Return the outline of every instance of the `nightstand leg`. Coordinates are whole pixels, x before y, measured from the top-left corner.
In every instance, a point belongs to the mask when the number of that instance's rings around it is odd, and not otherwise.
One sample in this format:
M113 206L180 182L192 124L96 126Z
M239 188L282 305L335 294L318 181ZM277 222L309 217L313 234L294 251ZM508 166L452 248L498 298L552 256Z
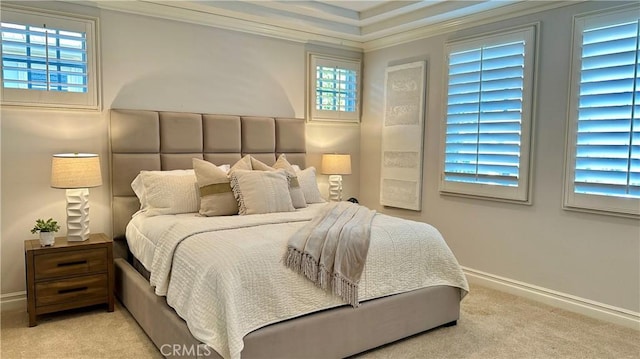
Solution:
M26 280L27 298L27 307L29 319L29 328L37 325L36 303L35 298L35 285L34 262L33 251L29 251L25 253Z
M113 245L108 245L107 248L107 252L108 264L109 262L107 273L108 271L108 311L113 313L114 309L115 295L114 296L115 288L115 272L113 254Z
M36 315L34 312L36 311L29 311L28 316L29 314L29 327L32 327L37 326L37 320Z

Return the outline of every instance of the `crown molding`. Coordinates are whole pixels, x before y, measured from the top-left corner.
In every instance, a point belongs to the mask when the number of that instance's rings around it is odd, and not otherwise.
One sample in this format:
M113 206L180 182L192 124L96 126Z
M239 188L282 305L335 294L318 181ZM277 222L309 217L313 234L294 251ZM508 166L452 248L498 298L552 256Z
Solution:
M413 41L444 34L454 31L458 31L482 25L506 20L512 18L576 4L587 0L565 0L561 1L528 1L515 3L502 7L452 19L422 26L422 27L363 42L362 51L367 52L377 50Z
M481 2L465 7L454 4L439 3L426 6L421 1L403 6L392 2L360 13L361 23L358 33L328 26L320 27L309 21L301 21L283 16L264 16L252 6L259 6L276 11L285 11L286 7L284 3L278 2L260 5L250 5L251 11L245 11L239 6L214 7L194 2L128 1L84 1L62 0L66 2L103 9L190 23L302 43L311 43L351 50L368 52L454 31L460 30L578 3L587 0L537 1L523 1L515 0L505 1L496 8L493 1ZM338 16L330 5L316 4L323 15L317 19L329 19ZM306 2L302 5L291 5L287 11L291 14L301 16L300 12L310 5ZM377 18L377 22L369 23L367 19ZM429 16L429 10L437 11L435 15ZM353 18L353 14L349 14L346 18ZM443 11L443 6L451 11ZM342 24L353 22L346 20Z
M322 43L343 48L361 50L363 46L362 42L351 39L345 38L337 31L334 35L320 34L309 30L301 26L300 29L291 29L286 27L260 22L256 20L247 20L234 17L231 11L220 11L220 14L208 12L194 7L183 7L173 6L171 2L160 3L141 1L67 1L80 5L96 7L101 9L171 20L213 27L292 41L304 43Z

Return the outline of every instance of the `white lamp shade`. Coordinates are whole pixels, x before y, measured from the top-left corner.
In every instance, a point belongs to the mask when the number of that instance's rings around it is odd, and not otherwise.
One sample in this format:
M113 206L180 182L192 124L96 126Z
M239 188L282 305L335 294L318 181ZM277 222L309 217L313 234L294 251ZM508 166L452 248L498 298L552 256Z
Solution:
M68 153L64 154L55 154L52 158L51 187L66 189L67 205L67 241L83 241L88 239L90 234L89 225L89 187L96 187L102 185L99 156L96 154L74 153Z
M72 153L65 154L55 154L52 158L51 187L55 188L70 189L96 187L102 185L102 178L100 168L100 162L98 154Z
M349 154L323 154L322 159L322 174L339 175L347 175L351 174L351 159Z

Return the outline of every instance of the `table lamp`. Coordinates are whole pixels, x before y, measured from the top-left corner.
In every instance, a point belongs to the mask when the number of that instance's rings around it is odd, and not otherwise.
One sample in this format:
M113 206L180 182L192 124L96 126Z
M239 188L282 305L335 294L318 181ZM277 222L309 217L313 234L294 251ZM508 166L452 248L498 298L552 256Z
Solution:
M330 175L329 178L329 197L331 201L342 201L342 175L346 175L351 174L351 159L349 154L323 154L321 168L322 166L322 173Z
M66 189L67 213L67 241L84 241L88 239L90 234L89 225L89 203L88 199L89 193L88 188L102 185L99 156L97 154L75 153L67 153L63 154L54 154L52 158L51 187L56 188Z

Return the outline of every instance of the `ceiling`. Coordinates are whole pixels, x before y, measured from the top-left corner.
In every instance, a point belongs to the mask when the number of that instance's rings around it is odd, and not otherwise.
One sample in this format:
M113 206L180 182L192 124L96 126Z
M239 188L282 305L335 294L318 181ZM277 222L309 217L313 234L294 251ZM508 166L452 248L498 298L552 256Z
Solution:
M430 27L446 27L459 26L464 20L495 19L533 9L563 6L566 1L501 0L468 1L456 0L435 0L403 1L399 0L353 1L320 0L300 1L286 0L282 1L270 0L248 1L243 0L189 1L156 1L152 0L126 1L97 1L71 1L107 9L135 13L201 24L306 42L317 42L362 49L400 43L403 38L417 32L423 32Z
M327 0L326 1L320 0L315 0L315 2L325 3L326 4L336 6L341 8L359 12L367 10L385 3L388 3L395 0L388 0L370 1L366 0L356 1L352 0L352 1Z

